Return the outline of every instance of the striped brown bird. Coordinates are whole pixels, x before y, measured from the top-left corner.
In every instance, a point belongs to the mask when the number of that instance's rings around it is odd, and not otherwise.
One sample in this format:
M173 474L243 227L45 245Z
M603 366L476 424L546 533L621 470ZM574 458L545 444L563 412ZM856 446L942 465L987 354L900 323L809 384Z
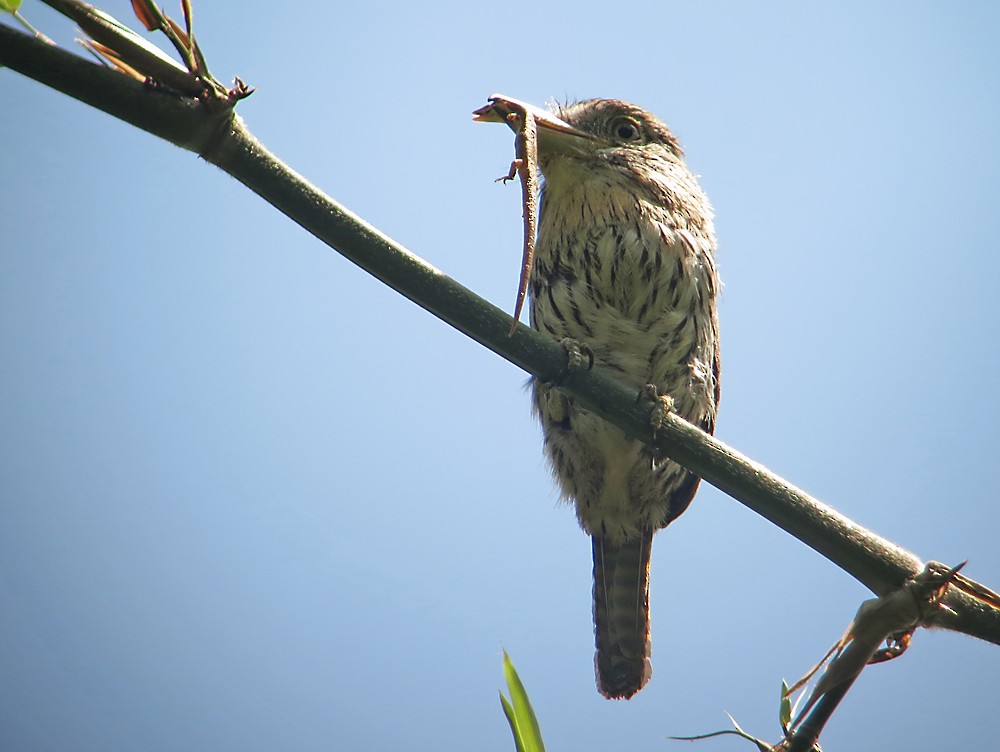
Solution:
M713 432L719 397L719 342L716 300L720 285L714 259L716 245L710 203L685 165L679 142L660 120L637 106L616 100L592 99L556 108L553 115L535 109L539 166L544 178L537 245L529 289L532 327L559 340L569 338L589 347L596 362L616 373L621 381L639 391L649 384L672 398L676 413L708 432ZM592 536L597 686L607 698L630 698L650 679L649 564L653 534L671 523L690 505L700 479L574 403L572 399L538 380L532 383L534 407L543 429L545 452L563 496L574 503L581 526Z

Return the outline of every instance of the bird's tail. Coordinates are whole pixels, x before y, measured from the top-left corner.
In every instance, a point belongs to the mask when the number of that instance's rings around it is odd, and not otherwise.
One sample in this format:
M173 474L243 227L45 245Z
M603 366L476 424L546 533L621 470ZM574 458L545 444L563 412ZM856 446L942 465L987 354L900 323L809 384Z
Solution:
M594 609L597 687L601 694L610 699L630 698L647 683L652 673L649 610L648 602L650 553L653 530L643 530L637 538L619 544L599 535L593 537L594 587Z

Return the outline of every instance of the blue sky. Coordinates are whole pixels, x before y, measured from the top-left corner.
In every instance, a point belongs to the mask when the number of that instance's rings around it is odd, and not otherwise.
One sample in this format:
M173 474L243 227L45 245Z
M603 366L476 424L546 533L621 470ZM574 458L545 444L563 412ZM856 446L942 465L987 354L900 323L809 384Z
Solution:
M2 153L0 225L0 747L25 750L513 749L497 701L503 647L510 652L532 697L550 749L683 749L663 737L723 728L728 711L748 730L775 740L779 681L797 679L839 636L868 592L839 569L709 486L683 518L655 540L652 570L653 682L631 703L605 702L593 687L589 544L569 509L557 505L519 372L353 267L227 176L186 153L7 71L0 71ZM992 3L830 3L434 4L264 4L199 5L197 34L218 77L240 76L258 90L238 111L271 149L345 205L476 292L510 311L514 300L521 235L518 189L492 183L510 162L511 134L470 120L493 91L530 101L605 96L632 100L661 116L677 134L716 209L722 278L723 394L718 437L923 558L969 562L968 575L1000 588L995 458L1000 432L1000 355L995 285L1000 244L999 7ZM825 748L990 748L1000 651L963 635L921 632L904 658L865 673L826 732ZM31 1L22 12L62 44L72 44L69 24ZM128 3L113 0L102 8L129 19Z

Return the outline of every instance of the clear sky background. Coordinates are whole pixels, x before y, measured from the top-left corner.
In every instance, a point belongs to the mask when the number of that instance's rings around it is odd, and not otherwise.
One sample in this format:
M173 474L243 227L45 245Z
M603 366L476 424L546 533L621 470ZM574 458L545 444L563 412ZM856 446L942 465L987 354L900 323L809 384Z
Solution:
M532 696L549 749L693 749L664 737L725 728L727 710L748 730L775 741L779 681L797 679L839 637L868 591L833 565L713 488L705 486L688 513L655 541L652 569L654 680L631 703L606 702L594 690L590 544L553 492L519 371L365 275L227 176L189 154L8 71L0 71L0 747L4 750L512 750L498 701L502 648L510 651ZM969 562L968 575L1000 588L996 462L1000 421L997 284L1000 241L1000 6L994 2L680 3L202 3L196 7L197 32L216 75L258 87L238 111L264 143L335 198L485 298L512 310L520 252L519 189L492 183L510 164L512 136L502 127L473 124L470 113L496 91L541 104L552 98L618 97L639 103L671 124L716 208L722 278L723 394L718 437L923 558ZM865 672L826 732L825 749L992 749L995 745L1000 649L960 635L922 631L904 658ZM62 44L73 44L69 22L30 0L22 12ZM108 0L104 9L132 23L128 2ZM736 740L703 741L697 749L738 749Z

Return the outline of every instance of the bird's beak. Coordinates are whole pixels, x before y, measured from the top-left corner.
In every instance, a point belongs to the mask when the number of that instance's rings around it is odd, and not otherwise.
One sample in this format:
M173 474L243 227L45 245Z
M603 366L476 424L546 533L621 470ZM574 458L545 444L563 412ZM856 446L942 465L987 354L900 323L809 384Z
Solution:
M577 129L558 118L548 111L513 98L495 94L490 97L487 104L473 112L475 122L507 123L515 132L518 128L515 121L507 116L529 113L533 116L537 129L539 149L543 155L547 152L578 153L590 151L600 144L602 140L591 134Z

